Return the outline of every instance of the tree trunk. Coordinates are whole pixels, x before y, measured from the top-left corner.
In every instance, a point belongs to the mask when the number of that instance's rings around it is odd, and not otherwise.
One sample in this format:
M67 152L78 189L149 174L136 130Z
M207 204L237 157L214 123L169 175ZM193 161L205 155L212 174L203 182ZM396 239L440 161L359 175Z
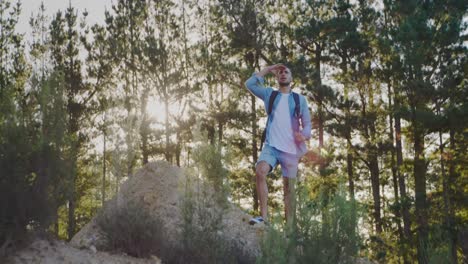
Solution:
M392 102L392 91L391 80L389 79L387 80L388 88L388 97L390 113L389 116L389 138L392 143L391 154L391 165L393 188L394 192L395 202L396 203L401 205L399 195L397 166L396 161L396 147L393 147L395 143L394 136L393 114L394 110ZM396 222L400 241L400 249L404 243L405 239L401 222L401 218L400 207L396 207L393 211L395 215ZM399 252L404 258L406 263L406 254Z
M70 168L69 172L70 174L70 178L68 194L68 203L69 208L68 213L68 226L67 230L68 236L68 240L71 240L75 233L76 229L75 208L76 210L76 190L77 170L78 172L77 166L78 154L80 145L80 141L78 133L79 129L77 114L72 108L73 103L72 102L73 98L69 96L68 101L68 113L70 117L69 126L69 133L74 136L70 143L70 153L69 160Z
M181 150L182 148L180 132L178 131L177 130L176 137L176 147L175 152L176 164L179 168L181 166L180 162Z
M221 153L223 137L223 124L221 120L218 120L218 151Z
M423 130L420 126L419 122L416 121L415 112L413 109L413 119L414 151L414 166L415 188L416 219L418 228L417 233L417 248L418 262L421 264L429 263L428 254L428 224L427 219L428 215L427 212L426 189L426 167L424 155L424 134Z
M169 100L167 95L166 94L164 98L165 114L165 153L164 153L166 161L167 161L170 163L172 163L170 150L170 140L169 121Z
M450 246L451 255L453 263L458 263L457 250L457 246L458 242L457 237L457 231L455 225L455 215L454 208L450 202L454 199L452 189L456 180L455 162L454 157L456 150L455 131L453 128L451 123L453 122L450 117L450 128L449 132L450 148L451 157L448 164L449 166L449 173L447 181L447 187L448 209L448 223L450 238L450 242L451 248Z
M355 200L355 193L353 169L353 156L350 143L348 141L347 160L347 169L349 188L349 192L351 200Z
M442 131L439 131L439 143L440 161L442 178L443 198L444 203L445 225L449 235L449 248L452 260L452 263L458 263L458 257L457 259L455 240L454 242L453 235L454 235L452 218L450 213L451 209L450 200L449 194L450 192L448 184L449 180L445 171L445 157L446 155L444 151L444 145L442 137Z
M380 174L378 162L378 146L375 144L377 135L374 121L375 122L367 112L367 105L368 103L370 113L375 113L374 99L374 95L372 89L368 89L368 99L361 96L362 106L362 116L364 123L364 132L366 140L366 147L368 162L368 166L370 173L371 186L373 199L373 215L375 223L375 229L377 234L380 235L382 232L381 205L380 184Z
M67 230L68 240L69 242L73 237L75 233L76 227L75 211L76 207L76 158L72 157L71 163L71 167L70 174L71 172L71 177L69 185L70 187L68 195L68 226ZM73 156L75 156L74 153Z
M348 86L344 83L344 96L346 101L345 118L346 129L347 151L347 158L346 162L347 166L348 184L350 198L353 202L355 199L354 175L353 166L353 151L351 141L351 132L352 130L350 122L351 117L350 110L349 97ZM341 67L343 74L347 75L348 71L347 62L348 61L346 56L341 56L342 62Z
M321 50L322 52L320 45L317 45L315 52L315 71L316 69L315 77L316 85L318 88L317 98L318 116L318 133L319 149L319 153L322 148L323 148L324 144L323 138L324 130L323 109L323 104L322 106L323 100L323 96L321 92L321 84L322 86L321 77ZM324 165L320 165L321 171L323 170Z
M371 156L369 164L370 166L371 182L373 198L374 205L373 203L374 210L373 214L375 222L376 233L381 235L382 229L381 211L380 196L380 192L379 173L379 169L377 157L375 153L372 153Z
M409 208L409 197L407 196L406 189L405 179L403 173L401 172L401 168L403 164L402 146L401 135L401 121L400 116L396 110L395 112L395 142L396 150L395 148L396 154L396 170L398 181L401 201L400 201L403 219L403 229L406 240L410 241L412 239L411 228L411 224ZM399 101L395 94L395 109L399 109Z
M141 145L142 157L143 165L147 164L149 159L149 149L148 145L149 129L149 122L146 107L147 109L148 99L149 89L145 89L142 94L141 99L141 108L140 108L142 120L141 121L140 133L141 141Z
M68 241L70 241L73 237L75 233L76 226L75 215L75 206L76 208L75 199L75 190L70 190L69 198L68 203L69 203L68 218L68 227L67 231L68 237Z
M253 210L258 212L259 208L259 204L258 195L256 190L255 177L256 177L255 170L255 164L257 163L258 159L257 135L257 127L256 106L256 99L254 95L250 94L251 102L251 114L252 136L252 142L251 140L252 148L252 154L254 169L254 175L253 179L254 183L252 186L253 200Z
M140 132L141 130L140 134L142 142L141 148L142 154L142 159L143 165L147 164L149 161L149 149L148 144L148 133L146 132L148 123L147 125L147 120L145 119L144 118Z
M101 195L102 193L101 201L103 207L105 202L106 196L106 191L105 193L106 183L106 128L104 127L103 132L103 159L102 186ZM104 125L105 126L106 119L106 115L104 115Z
M207 134L208 140L211 146L214 146L216 142L216 134L214 121L211 119L209 120L207 120L206 128L207 130Z

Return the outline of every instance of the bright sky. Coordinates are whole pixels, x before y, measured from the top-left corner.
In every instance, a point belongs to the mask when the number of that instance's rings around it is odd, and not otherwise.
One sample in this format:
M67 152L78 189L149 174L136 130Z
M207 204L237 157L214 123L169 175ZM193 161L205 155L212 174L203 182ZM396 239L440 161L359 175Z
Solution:
M80 15L84 10L88 10L87 23L88 25L92 25L96 23L104 24L104 13L106 9L110 10L113 3L117 2L117 0L43 0L48 18L50 22L54 14L59 10L64 11L70 4L77 9ZM25 38L28 42L31 30L29 23L32 14L37 15L42 1L40 0L20 0L22 9L20 20L16 29L18 33L25 33ZM164 106L152 96L147 108L150 115L156 118L157 121L162 122L164 117ZM171 109L171 113L177 113L178 107L175 109ZM17 0L10 0L15 5Z
M96 23L104 24L104 13L106 6L108 10L111 8L112 2L116 2L116 0L47 0L43 0L46 9L46 13L49 17L49 21L54 14L59 10L65 10L70 4L77 9L80 15L85 9L89 12L87 19L88 24L92 25ZM25 38L27 39L30 32L29 19L33 13L37 15L42 1L38 0L20 0L22 7L22 12L20 20L17 26L17 32L26 33ZM11 2L16 3L17 0L11 0Z

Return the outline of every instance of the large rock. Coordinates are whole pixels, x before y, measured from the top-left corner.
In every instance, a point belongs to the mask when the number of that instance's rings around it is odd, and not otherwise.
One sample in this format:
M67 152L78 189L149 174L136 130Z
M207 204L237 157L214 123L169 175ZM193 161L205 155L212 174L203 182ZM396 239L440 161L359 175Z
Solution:
M211 195L206 193L207 189L203 189L204 193L201 193L198 188L199 184L191 185L187 189L187 179L189 179L181 168L172 166L166 162L160 161L159 162L149 163L131 177L122 185L118 194L109 203L105 210L112 210L113 207L132 201L136 202L145 208L153 215L158 217L162 222L167 239L165 242L167 246L176 245L181 245L183 217L182 214L182 207L187 190L191 190L193 197ZM241 262L249 263L253 263L260 253L260 242L264 229L264 225L251 226L247 223L251 216L232 204L228 204L224 212L222 219L222 225L224 228L218 233L227 244L234 245L238 249L237 260ZM72 245L81 248L104 247L107 243L101 233L95 219L94 219L75 235L71 241Z
M42 263L47 264L61 264L65 263L72 264L151 264L160 264L161 262L157 257L153 256L146 259L136 258L120 254L110 254L106 252L99 252L92 246L88 249L78 249L71 246L63 241L37 239L31 243L31 244L8 257L4 263L17 264L38 264Z

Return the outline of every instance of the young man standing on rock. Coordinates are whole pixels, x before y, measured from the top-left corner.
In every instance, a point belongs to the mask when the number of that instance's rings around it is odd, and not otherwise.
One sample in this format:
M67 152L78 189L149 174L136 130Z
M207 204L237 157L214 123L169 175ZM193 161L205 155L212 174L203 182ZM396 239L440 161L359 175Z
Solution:
M256 217L251 219L249 223L254 224L267 221L267 206L268 192L266 180L266 176L279 164L281 165L283 181L285 216L288 223L294 216L293 205L294 185L297 174L299 160L307 152L305 141L311 137L311 120L307 102L305 97L291 91L292 74L290 69L282 64L278 64L269 66L254 74L246 81L245 85L249 91L257 97L263 100L266 112L268 113L268 119L266 127L265 141L260 156L256 165L256 185L260 206L261 216ZM270 87L264 87L264 76L272 72L276 77L280 89L276 90Z

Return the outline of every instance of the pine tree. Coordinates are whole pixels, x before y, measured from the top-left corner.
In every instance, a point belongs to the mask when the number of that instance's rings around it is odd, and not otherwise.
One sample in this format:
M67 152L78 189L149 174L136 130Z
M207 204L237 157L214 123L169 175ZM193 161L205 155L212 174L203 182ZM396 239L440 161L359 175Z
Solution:
M50 70L48 66L49 62L48 53L48 43L49 39L48 32L48 25L49 21L46 15L46 9L43 1L41 3L38 14L30 18L29 24L32 29L32 38L31 49L30 54L33 59L32 63L34 72L32 74L37 73L36 80L40 80L44 79L48 71Z
M62 138L63 124L56 117L60 117L53 100L47 101L47 105L44 105L36 90L27 89L26 83L30 75L30 66L26 60L23 36L14 32L20 16L21 5L18 1L13 7L10 2L1 1L0 6L0 77L1 81L0 102L1 111L0 120L0 188L1 198L0 233L1 255L11 246L12 241L21 239L24 234L28 229L39 230L46 230L54 220L57 204L60 200L59 194L63 186L58 173L61 167L55 162L60 162L59 154L60 142ZM46 138L44 132L50 136ZM50 164L48 168L43 165ZM59 99L63 97L54 97Z
M63 90L63 75L57 72L52 72L50 65L50 54L49 45L50 41L49 32L49 19L46 15L46 8L42 1L38 13L32 16L29 23L33 30L33 36L30 48L30 54L32 59L31 90L30 94L34 99L34 103L35 113L39 112L41 119L39 123L40 129L38 134L39 140L39 154L36 162L35 169L39 176L56 183L55 188L51 188L50 194L44 194L53 198L55 203L52 208L54 233L58 236L60 229L58 211L58 207L65 203L65 182L59 179L65 178L66 164L62 156L62 151L67 145L66 126L67 128L65 105L63 99L64 95ZM30 122L35 124L34 118L30 118Z
M113 96L112 91L116 84L113 78L113 71L114 61L110 49L108 31L102 26L97 24L90 27L93 34L93 41L91 42L84 37L83 41L88 54L86 62L87 81L92 90L92 94L87 99L92 109L93 115L99 115L101 120L98 124L98 128L103 138L102 167L101 204L105 204L106 196L107 185L106 180L108 157L107 156L107 146L109 139L108 130L111 125L113 116L109 114L112 105Z
M112 7L112 12L105 12L109 48L115 67L113 74L116 81L115 94L118 95L117 101L123 105L126 113L119 113L119 124L124 133L124 137L126 152L126 159L125 164L127 177L132 175L134 167L138 162L139 149L141 128L142 121L140 116L145 116L141 111L147 111L141 108L141 90L144 69L141 60L139 56L142 51L142 41L144 38L142 26L147 15L148 4L144 1L140 1L118 0Z
M69 6L64 13L58 11L52 21L50 28L50 35L51 59L53 66L53 70L59 74L63 74L65 89L64 94L66 103L67 115L67 132L71 138L65 154L69 170L68 181L68 239L72 238L76 231L76 224L75 211L78 199L76 189L76 185L79 173L79 169L77 165L83 145L87 139L82 131L83 125L82 123L88 111L88 98L94 94L89 92L89 86L85 85L82 74L82 62L79 56L82 44L80 38L82 33L79 30L85 25L78 25L78 17L76 9L71 6Z
M460 164L459 153L464 152L456 146L462 143L456 135L462 132L466 125L466 93L462 91L463 81L462 67L467 48L463 44L462 32L468 26L463 24L463 14L467 4L446 3L445 5L435 5L433 15L435 19L433 44L437 54L433 65L438 71L433 73L436 77L434 82L435 90L435 96L431 96L433 104L433 112L437 114L437 119L431 122L432 126L431 132L438 132L440 167L443 207L443 217L440 221L447 236L448 252L450 263L458 263L459 259L457 252L459 243L458 238L459 227L456 223L464 220L456 220L455 209L457 205L455 197L466 197L460 189L456 187L456 183L461 178L455 167ZM448 141L444 139L444 134L448 136Z
M439 67L439 56L429 56L436 50L439 43L438 36L446 29L431 22L436 20L438 12L450 7L447 3L439 7L439 3L429 2L419 5L415 0L403 5L397 2L393 3L391 13L397 29L391 34L401 55L402 72L399 79L402 83L402 91L407 99L407 108L403 108L402 117L409 121L414 154L413 165L413 174L415 182L415 198L417 233L416 244L419 263L426 263L430 262L429 249L429 224L428 220L429 214L427 194L427 180L428 167L425 152L427 145L425 138L430 133L434 121L437 117L431 107L431 102L430 98L434 96L435 88L437 84L432 77Z
M343 96L338 98L336 102L336 107L341 110L344 115L339 114L335 110L333 115L336 120L336 124L329 124L330 129L335 136L343 138L346 142L347 146L346 155L346 170L348 177L348 185L350 198L355 199L355 189L354 162L355 158L354 149L351 142L353 131L356 127L356 118L355 113L357 104L353 98L352 84L353 66L355 65L357 56L362 53L367 48L365 40L357 30L358 21L352 17L354 7L345 1L338 1L334 9L336 14L331 21L334 29L333 34L331 37L332 43L332 47L329 53L333 56L330 64L340 69L342 71L334 77L343 85Z
M188 80L186 75L187 67L185 65L187 58L185 55L186 41L186 33L180 31L182 26L178 21L179 15L172 11L176 8L176 4L169 1L160 1L149 4L149 15L145 23L144 31L145 33L145 42L143 48L142 59L145 69L145 74L148 78L148 87L145 91L156 98L164 104L164 146L154 154L162 153L167 161L172 162L175 155L178 160L177 144L170 141L172 136L177 129L173 125L170 105L179 105L182 110L185 110L183 98L191 90L187 85ZM179 119L182 114L183 113L179 113Z
M232 56L236 58L238 62L232 66L242 70L241 76L233 77L238 80L238 89L244 89L243 84L245 80L245 76L251 74L255 71L260 69L262 60L268 63L272 62L265 57L266 46L270 39L267 29L267 21L265 15L261 12L266 3L265 1L247 1L234 2L230 1L219 1L218 16L223 14L226 18L222 21L222 28L226 33ZM246 93L250 102L250 106L245 106L244 109L248 109L250 127L248 133L250 137L250 145L249 149L251 158L250 163L253 170L258 158L260 131L258 127L259 117L256 97L252 94ZM254 210L258 210L258 199L255 184L251 184Z
M327 109L332 105L335 98L335 93L329 85L324 84L323 80L325 76L325 65L330 62L330 49L332 45L333 30L329 30L333 24L337 15L334 9L335 1L323 1L321 2L311 1L294 3L293 16L295 20L291 38L293 38L302 55L298 59L299 68L295 69L296 75L298 75L311 104L315 106L312 109L312 125L317 131L315 135L318 140L318 155L324 155L325 149L331 146L325 146L324 138L326 123L330 117L327 113ZM321 187L321 192L323 197L324 205L326 205L329 197L334 191L334 187L331 181L324 180L324 184ZM318 171L319 175L324 179L333 172L327 168L326 162L319 162Z

